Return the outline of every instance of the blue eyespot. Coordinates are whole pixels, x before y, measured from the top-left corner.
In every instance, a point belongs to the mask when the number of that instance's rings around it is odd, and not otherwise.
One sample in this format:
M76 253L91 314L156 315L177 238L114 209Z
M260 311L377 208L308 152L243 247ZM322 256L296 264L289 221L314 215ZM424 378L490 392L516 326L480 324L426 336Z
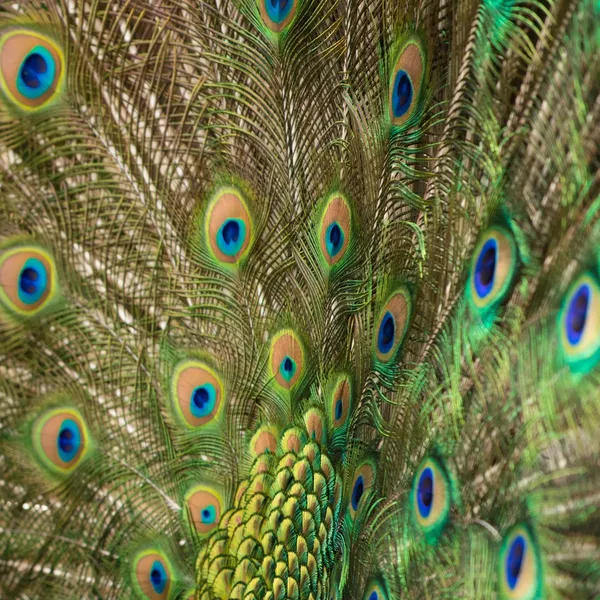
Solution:
M81 445L81 433L79 427L75 421L71 419L65 419L60 427L57 438L57 446L58 454L61 460L66 463L72 461L77 455Z
M407 112L410 109L413 97L413 86L410 77L407 72L401 69L397 72L394 80L392 96L392 108L394 117L397 118L404 116Z
M228 218L222 224L217 234L217 244L220 251L227 256L234 256L239 253L245 241L246 235L246 224L242 219L232 218Z
M530 528L525 524L521 524L514 527L503 540L498 563L499 569L501 598L508 600L532 600L540 598L543 585L542 567L539 550Z
M201 484L188 490L185 497L186 508L185 515L188 520L189 525L195 529L196 533L201 536L205 536L215 529L219 521L224 504L223 496L220 490L212 486Z
M318 232L320 252L328 267L331 268L340 263L352 245L352 217L349 205L346 200L342 195L335 193L330 196L326 202L324 210L320 219Z
M327 251L330 257L333 258L340 252L344 244L344 233L338 222L333 222L327 227L326 234L326 245Z
M450 479L441 461L432 457L424 460L415 473L411 490L411 500L413 513L416 525L423 533L427 543L432 544L436 542L442 534L450 517L452 491Z
M380 363L389 363L396 360L400 349L406 336L411 319L412 309L412 300L409 289L401 284L388 298L386 302L380 310L377 319L377 324L373 329L373 344L374 358Z
M394 344L395 336L395 322L393 316L390 311L386 312L381 321L378 334L378 339L377 343L379 352L385 354L391 350Z
M426 518L429 516L433 505L434 483L434 476L431 468L427 467L422 472L418 481L417 494L418 506L421 517Z
M359 503L363 495L364 491L364 480L361 474L356 480L353 488L351 501L353 510L356 511L358 508Z
M511 230L498 225L494 225L484 232L474 250L471 260L467 285L467 296L473 310L480 318L485 330L492 326L498 314L498 309L509 293L517 275L519 262L519 253L515 238Z
M205 383L205 384L195 387L191 395L190 410L192 414L195 418L203 418L211 414L215 408L217 396L217 392L215 386L211 383Z
M48 281L48 276L46 268L41 261L35 258L28 258L25 262L19 274L18 287L18 294L19 300L25 304L31 305L39 301L47 289Z
M287 382L291 381L295 374L297 369L297 366L294 360L289 356L285 356L283 360L281 361L280 370L281 375Z
M375 465L375 461L370 458L365 458L361 464L355 469L352 481L351 491L348 503L348 510L350 518L354 519L360 510L364 510L364 506L372 495L376 476Z
M265 0L266 10L269 18L276 24L282 23L288 16L293 5L293 0Z
M216 521L217 512L214 505L208 504L202 509L201 514L201 522L206 525L213 525Z
M596 273L584 272L578 276L563 299L562 305L558 315L558 323L559 337L563 356L572 372L582 376L595 368L600 359L600 290Z
M387 591L386 581L381 575L372 579L370 583L368 584L362 597L365 600L389 600L389 595Z
M274 384L290 391L302 378L305 368L305 359L304 350L300 338L290 329L283 329L274 335L270 343L269 360L269 372L273 379Z
M477 259L474 276L476 292L480 298L485 298L493 288L496 269L498 247L497 242L494 238L490 238L483 245Z
M56 66L54 58L48 50L39 44L31 50L25 57L22 62L17 79L17 89L25 98L32 99L36 99L48 92L54 82L56 73Z
M579 343L582 337L585 328L591 292L589 285L583 284L576 290L571 299L567 309L566 328L567 338L570 344L575 345Z
M157 560L152 563L150 574L150 581L154 590L158 594L162 594L167 584L168 580L167 574L163 564Z

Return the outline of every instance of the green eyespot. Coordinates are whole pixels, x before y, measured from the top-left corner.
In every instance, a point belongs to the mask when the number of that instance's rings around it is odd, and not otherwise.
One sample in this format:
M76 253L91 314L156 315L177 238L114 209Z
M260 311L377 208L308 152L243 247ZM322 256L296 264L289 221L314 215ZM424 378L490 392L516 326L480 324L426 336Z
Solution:
M245 200L240 192L232 187L225 187L219 189L213 196L209 203L205 219L205 234L210 252L216 261L224 265L235 266L245 259L253 241L254 235L253 223Z
M173 571L170 563L166 555L157 549L150 549L138 554L135 558L132 565L132 578L135 590L140 598L147 600L166 600L170 598L170 594L173 584Z
M57 294L57 281L56 268L52 257L39 247L31 245L19 245L0 250L0 303L9 314L14 314L20 317L33 317L47 307Z
M499 570L501 597L506 600L536 600L541 598L542 584L542 573L540 557L538 548L527 526L517 525L504 537L500 553Z
M64 56L62 49L50 38L27 28L16 28L4 32L0 37L0 87L5 97L14 107L26 112L34 112L50 105L59 95L62 89L65 77Z
M411 296L407 288L401 287L392 293L381 310L375 329L374 349L376 358L383 363L387 363L394 359L407 333L412 314L412 301Z
M347 202L343 196L339 194L334 194L327 201L319 227L319 240L321 253L325 261L330 268L336 265L343 259L347 252L351 241L351 213Z
M451 503L451 483L442 464L436 459L428 457L417 470L414 477L410 495L412 512L417 526L424 532L426 539L429 543L434 543L442 533L449 519Z
M303 373L305 359L303 346L297 335L290 329L286 329L277 333L273 338L271 342L269 363L272 376L277 384L282 388L288 390L292 389L300 379Z
M423 97L427 60L425 50L421 40L416 37L409 37L400 45L396 61L390 75L388 100L390 121L393 127L406 128L418 122L422 111Z
M558 318L558 327L560 344L564 358L572 371L578 373L587 373L596 366L600 357L600 287L596 278L590 273L582 273L571 286L564 299Z
M386 587L383 581L378 578L372 580L366 587L365 592L363 596L363 600L389 600L389 595Z
M509 230L499 226L493 226L487 230L478 242L472 257L467 285L467 296L472 309L481 319L485 327L489 327L493 322L496 316L498 307L506 298L516 277L519 258L518 249L513 235Z
M225 506L224 498L220 490L211 485L197 485L188 490L185 496L185 506L187 510L187 515L189 523L199 535L204 536L208 534L215 529L218 525Z
M222 414L224 403L224 392L222 380L217 373L204 362L196 359L186 359L176 365L171 380L171 398L173 411L181 424L189 428L196 428L204 426L214 421Z
M374 461L366 460L356 468L350 489L349 507L349 516L354 519L359 510L364 504L372 493L376 474Z
M35 422L32 429L32 440L35 453L40 462L51 472L56 475L69 475L83 462L88 455L90 448L90 436L83 418L77 410L70 408L57 408L43 413Z

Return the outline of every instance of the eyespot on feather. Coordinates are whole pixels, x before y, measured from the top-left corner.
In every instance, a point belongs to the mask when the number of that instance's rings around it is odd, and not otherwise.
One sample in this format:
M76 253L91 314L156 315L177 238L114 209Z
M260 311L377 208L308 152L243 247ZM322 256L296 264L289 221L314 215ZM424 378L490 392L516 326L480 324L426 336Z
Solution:
M479 313L496 306L504 300L516 275L518 260L518 250L512 233L502 227L494 226L487 230L478 243L472 257L468 286L470 303Z
M171 590L173 573L172 568L168 559L164 553L156 549L152 549L139 553L135 558L132 565L132 578L137 595L142 599L155 600L168 600Z
M327 202L320 224L319 231L319 237L321 253L328 266L332 267L340 262L347 252L350 241L351 233L351 213L347 201L339 194L334 194Z
M333 422L336 427L341 427L345 425L347 421L351 407L351 387L349 379L347 377L343 377L337 384L334 392L333 415Z
M176 365L171 380L171 399L173 410L178 419L185 427L192 428L202 427L216 420L222 413L224 405L224 393L222 381L218 374L205 363L195 359L186 359Z
M88 456L90 438L86 425L79 411L71 408L56 408L43 413L35 422L32 429L32 441L35 454L46 469L57 475L67 475L74 471L84 460Z
M363 596L363 600L388 600L389 596L385 584L378 578L371 580L365 589L365 592Z
M190 521L190 525L194 527L197 533L202 536L208 534L218 526L223 509L225 505L223 497L219 490L211 486L205 485L197 485L188 490L185 496L185 505L187 509L187 516Z
M408 126L417 118L422 102L422 92L424 85L426 66L426 55L423 45L417 37L411 37L402 44L398 53L398 57L390 74L388 99L391 125L397 127Z
M590 273L582 273L570 287L563 301L558 317L558 326L560 345L565 360L571 370L575 373L586 374L597 365L600 358L600 286L597 279Z
M0 251L0 302L7 311L22 317L31 317L38 313L46 307L56 295L56 269L53 259L46 252L34 246L17 246Z
M331 442L332 446L338 446L344 442L344 437L350 418L352 411L352 402L353 398L351 378L345 373L342 373L335 376L330 382L327 387L326 397L327 409L327 418L331 433Z
M348 511L351 518L354 519L359 510L364 504L365 501L372 493L375 480L375 464L370 461L365 461L356 469L354 475L350 489L350 493Z
M270 356L269 361L271 374L277 384L284 389L289 390L298 382L302 375L304 367L304 350L301 342L294 332L290 328L279 332L273 337L270 348Z
M281 33L291 23L295 16L297 10L298 0L258 0L258 5L261 16L267 27L274 33Z
M409 326L412 313L412 300L409 292L406 288L402 287L390 296L380 313L375 330L374 346L376 358L382 362L388 362L393 359L397 352L403 341Z
M517 525L511 529L503 539L500 553L499 570L501 597L507 600L535 600L540 598L543 586L540 556L538 547L528 527L524 525Z
M438 460L428 457L417 470L414 477L410 496L413 516L418 527L424 532L426 539L429 543L434 543L442 533L449 518L451 503L451 484L444 468Z
M65 73L63 52L59 45L50 38L42 34L26 28L15 28L4 32L0 37L0 86L6 98L18 109L29 112L37 111L48 106L58 97L63 86Z
M205 219L205 233L212 256L219 262L229 265L235 265L245 258L253 241L253 225L247 205L240 192L233 188L221 188L214 195L208 206Z

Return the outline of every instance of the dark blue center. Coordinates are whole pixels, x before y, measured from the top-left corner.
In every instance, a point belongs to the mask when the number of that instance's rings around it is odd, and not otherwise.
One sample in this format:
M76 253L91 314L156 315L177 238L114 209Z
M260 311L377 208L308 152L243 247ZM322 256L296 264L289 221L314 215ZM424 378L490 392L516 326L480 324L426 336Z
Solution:
M508 585L511 590L515 588L518 582L522 567L525 550L525 541L523 537L519 535L513 541L509 549L505 564L506 570L506 576Z
M58 442L61 450L66 453L71 453L74 448L74 444L75 432L69 427L63 427L59 434L59 438Z
M209 394L207 390L203 387L199 387L194 390L192 399L194 404L198 409L202 411L206 405L210 400Z
M351 501L353 509L356 511L359 503L361 499L364 492L364 481L362 476L359 476L356 481L353 489Z
M478 295L482 298L486 297L490 292L493 287L497 261L497 242L493 239L489 239L483 246L478 257L475 269L475 288Z
M424 469L419 478L417 489L417 499L419 511L423 518L427 518L431 511L433 503L433 473L431 468L428 467Z
M161 571L157 568L153 568L151 572L151 575L150 575L152 583L154 587L159 587L162 582L162 575Z
M160 561L157 560L153 562L150 573L150 581L152 586L154 590L157 594L162 594L165 589L168 580L167 573L164 566Z
M378 348L381 353L386 354L392 349L395 337L395 323L393 315L389 311L386 312L381 321L378 334Z
M18 276L18 296L21 302L28 305L33 305L41 300L47 290L49 279L46 267L41 260L31 257L26 260Z
M39 88L41 85L40 77L48 71L48 66L46 60L39 53L31 53L25 60L21 68L20 75L23 82L28 88L35 89Z
M588 285L584 283L576 292L569 303L566 322L566 330L569 343L575 345L579 343L584 332L589 304L590 296L590 289Z
M332 256L338 253L341 247L342 243L342 232L340 226L336 223L334 223L329 230L329 240L332 252L331 251Z
M341 240L341 230L338 224L336 222L331 229L329 233L329 238L331 243L334 248L338 246Z
M343 403L342 399L338 399L336 403L335 410L335 419L337 420L341 419L343 412Z
M291 373L293 369L293 363L290 357L286 357L283 362L282 369L287 373Z
M209 509L205 508L202 512L202 516L206 519L209 519L211 516L211 512Z
M240 228L239 223L235 220L228 220L224 225L222 230L222 234L223 238L227 244L234 243L238 241L240 234Z
M56 443L59 459L68 464L76 458L80 449L84 443L81 432L78 425L74 419L66 418L62 423L56 438Z
M370 594L369 599L370 600L378 600L378 595L376 591L374 591Z
M395 76L392 98L392 107L394 116L397 118L404 116L411 106L413 95L413 87L410 78L406 72L400 69Z
M19 281L19 285L21 289L25 294L32 295L36 294L38 287L38 283L40 279L39 274L35 268L27 267L21 271Z

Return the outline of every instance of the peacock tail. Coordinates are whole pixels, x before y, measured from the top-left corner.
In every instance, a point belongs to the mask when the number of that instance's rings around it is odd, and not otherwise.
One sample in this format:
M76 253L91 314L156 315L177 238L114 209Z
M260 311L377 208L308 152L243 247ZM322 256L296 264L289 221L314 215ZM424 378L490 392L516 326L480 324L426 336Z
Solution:
M0 0L0 598L8 600L307 600L486 599L521 600L600 598L600 88L600 5L597 0L94 0Z

